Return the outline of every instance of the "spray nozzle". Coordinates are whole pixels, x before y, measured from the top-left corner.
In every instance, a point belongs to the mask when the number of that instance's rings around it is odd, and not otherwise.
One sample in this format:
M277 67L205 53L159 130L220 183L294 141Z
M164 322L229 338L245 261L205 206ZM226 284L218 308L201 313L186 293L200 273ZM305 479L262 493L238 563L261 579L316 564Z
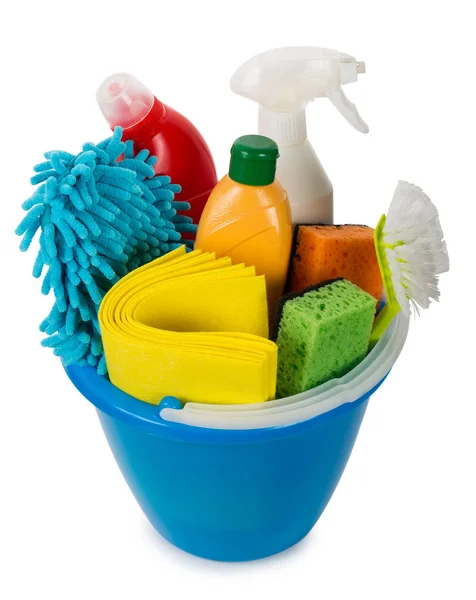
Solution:
M348 122L359 131L367 133L368 127L361 117L356 108L345 95L341 85L357 81L358 75L365 72L365 63L356 61L355 57L328 49L309 47L286 47L267 51L252 58L243 64L235 73L230 81L231 89L238 94L258 102L261 108L260 119L265 123L266 135L284 136L285 140L276 140L290 143L305 138L305 124L304 115L299 118L295 115L304 111L308 103L316 98L327 96ZM273 127L271 122L274 118L275 122L282 121L282 126Z

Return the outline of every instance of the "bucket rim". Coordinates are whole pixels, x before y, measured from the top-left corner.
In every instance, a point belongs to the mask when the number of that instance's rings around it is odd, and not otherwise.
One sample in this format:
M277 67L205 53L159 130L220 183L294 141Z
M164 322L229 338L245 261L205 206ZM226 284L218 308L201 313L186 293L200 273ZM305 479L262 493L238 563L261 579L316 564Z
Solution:
M265 437L293 435L304 427L313 426L330 418L335 418L343 412L355 409L369 398L385 379L401 352L408 332L409 318L400 312L380 340L360 364L342 378L335 379L301 394L256 405L222 406L187 403L184 408L171 407L169 402L162 402L157 406L139 400L122 391L91 367L72 365L64 368L73 385L102 413L156 435L174 438L183 441L225 441L232 442L262 439L265 431Z
M236 405L214 405L194 403L188 403L180 409L165 407L161 410L161 417L166 420L189 425L221 429L252 429L294 424L326 413L342 405L354 402L378 386L394 365L403 347L408 333L409 317L400 312L377 344L358 365L343 377L334 379L303 393L280 399L256 404Z
M361 407L364 411L369 398L383 382L387 375L371 390L354 402L345 404L312 418L294 423L263 428L233 429L210 428L169 421L162 418L160 406L155 406L139 400L123 392L97 373L95 369L89 366L72 365L64 368L68 377L76 388L96 409L103 427L105 418L108 423L106 430L113 424L122 429L126 426L140 435L150 435L182 443L221 445L259 443L298 436L313 429L317 430L335 420L346 417L348 413L357 413ZM108 385L102 389L94 389L100 378Z

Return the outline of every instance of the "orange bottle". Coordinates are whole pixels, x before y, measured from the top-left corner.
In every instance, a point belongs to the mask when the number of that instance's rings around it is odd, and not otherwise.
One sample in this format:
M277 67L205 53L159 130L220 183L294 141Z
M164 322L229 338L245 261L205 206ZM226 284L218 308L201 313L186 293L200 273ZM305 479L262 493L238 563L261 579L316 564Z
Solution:
M258 135L247 135L237 139L232 146L229 173L216 185L206 204L200 220L196 239L195 248L214 252L219 256L230 256L234 264L243 263L248 266L255 265L257 274L265 275L268 301L269 319L273 319L279 298L283 293L287 272L292 239L292 223L290 206L286 192L275 177L277 159L279 155L277 144L269 138Z

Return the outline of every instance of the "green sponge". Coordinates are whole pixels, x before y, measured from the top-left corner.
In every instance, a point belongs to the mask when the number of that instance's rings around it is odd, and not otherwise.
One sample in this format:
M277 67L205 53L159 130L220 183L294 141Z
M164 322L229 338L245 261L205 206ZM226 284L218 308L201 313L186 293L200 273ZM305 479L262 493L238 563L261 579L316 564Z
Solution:
M377 303L376 299L347 280L338 278L304 290L298 294L293 294L282 297L278 313L276 338L278 351L277 397L285 397L308 390L331 379L341 377L351 370L366 356Z

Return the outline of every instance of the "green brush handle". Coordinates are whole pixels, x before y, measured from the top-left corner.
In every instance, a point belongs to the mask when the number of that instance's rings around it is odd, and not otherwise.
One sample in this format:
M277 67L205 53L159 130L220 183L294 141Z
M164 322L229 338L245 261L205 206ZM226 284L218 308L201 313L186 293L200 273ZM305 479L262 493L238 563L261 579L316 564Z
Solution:
M378 223L374 233L374 242L378 261L386 294L387 303L375 320L370 338L370 348L372 348L381 337L392 321L401 309L397 300L392 280L392 274L387 260L385 254L384 228L386 220L386 216L382 215Z
M381 337L390 324L401 309L397 302L392 304L387 304L382 310L377 317L374 322L373 328L370 337L370 347L373 347L375 344Z

